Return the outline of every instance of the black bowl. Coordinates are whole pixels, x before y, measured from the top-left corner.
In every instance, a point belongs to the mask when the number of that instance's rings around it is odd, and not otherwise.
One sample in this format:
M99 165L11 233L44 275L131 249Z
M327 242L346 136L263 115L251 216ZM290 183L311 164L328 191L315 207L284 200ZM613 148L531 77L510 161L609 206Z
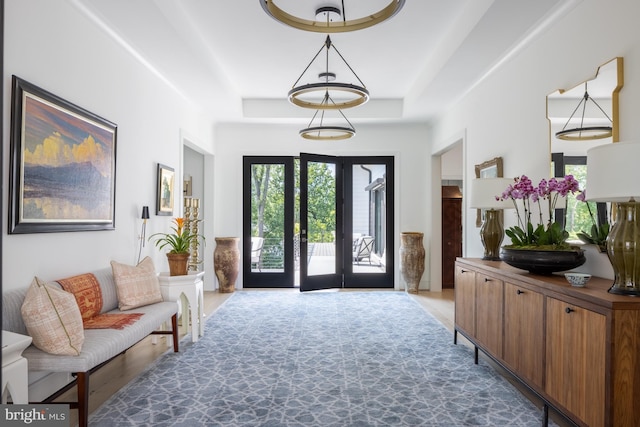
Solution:
M570 270L584 264L586 260L583 250L578 248L570 251L550 250L535 250L508 248L502 247L500 256L501 260L511 266L525 270L535 274L548 275L557 272Z

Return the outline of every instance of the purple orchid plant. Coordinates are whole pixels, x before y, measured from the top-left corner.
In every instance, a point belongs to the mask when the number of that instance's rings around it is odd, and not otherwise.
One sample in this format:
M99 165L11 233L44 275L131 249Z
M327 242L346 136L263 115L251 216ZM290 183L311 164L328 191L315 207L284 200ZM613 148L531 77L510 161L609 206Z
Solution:
M570 194L582 193L579 187L579 183L572 174L560 179L552 178L548 180L542 179L536 187L525 174L514 179L514 183L509 185L501 195L496 196L497 200L512 200L517 213L518 225L510 227L504 233L511 239L511 244L505 247L510 248L549 250L571 250L575 249L567 242L569 235L554 218L555 211L558 201ZM535 226L532 221L532 208L535 204L538 208L539 220ZM543 201L545 202L548 220L545 222L543 218Z

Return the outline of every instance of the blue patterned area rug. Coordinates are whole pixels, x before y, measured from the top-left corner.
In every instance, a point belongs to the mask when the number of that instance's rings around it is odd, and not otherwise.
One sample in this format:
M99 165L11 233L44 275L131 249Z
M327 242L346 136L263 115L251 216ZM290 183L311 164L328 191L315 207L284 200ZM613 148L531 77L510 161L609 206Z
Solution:
M207 320L205 334L196 344L183 340L180 353L167 352L146 371L114 395L89 417L91 426L321 426L540 426L542 412L485 362L474 365L472 350L464 345L453 345L452 334L407 294L400 292L331 292L301 293L270 291L237 292Z

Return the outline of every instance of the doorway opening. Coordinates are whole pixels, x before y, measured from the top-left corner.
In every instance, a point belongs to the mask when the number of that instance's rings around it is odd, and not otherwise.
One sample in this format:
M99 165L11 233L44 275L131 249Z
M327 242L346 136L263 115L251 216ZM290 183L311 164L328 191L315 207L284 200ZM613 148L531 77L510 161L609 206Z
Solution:
M440 200L433 200L434 204L438 203L439 226L434 228L440 230L439 234L441 250L437 260L433 259L435 250L432 254L432 269L437 271L431 279L439 279L440 289L435 286L436 282L432 280L432 290L439 290L449 288L455 288L454 274L456 258L463 255L464 231L463 225L464 221L463 198L463 159L464 137L457 138L439 155L437 176L434 175L434 181L439 182L440 190Z

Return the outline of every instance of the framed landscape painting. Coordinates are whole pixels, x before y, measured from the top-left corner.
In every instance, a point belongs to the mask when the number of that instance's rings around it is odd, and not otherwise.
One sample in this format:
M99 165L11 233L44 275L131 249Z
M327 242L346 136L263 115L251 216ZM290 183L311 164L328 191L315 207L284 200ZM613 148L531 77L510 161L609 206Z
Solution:
M115 229L116 125L109 121L17 77L13 76L12 83L11 151L10 178L9 234L52 232L110 230Z

